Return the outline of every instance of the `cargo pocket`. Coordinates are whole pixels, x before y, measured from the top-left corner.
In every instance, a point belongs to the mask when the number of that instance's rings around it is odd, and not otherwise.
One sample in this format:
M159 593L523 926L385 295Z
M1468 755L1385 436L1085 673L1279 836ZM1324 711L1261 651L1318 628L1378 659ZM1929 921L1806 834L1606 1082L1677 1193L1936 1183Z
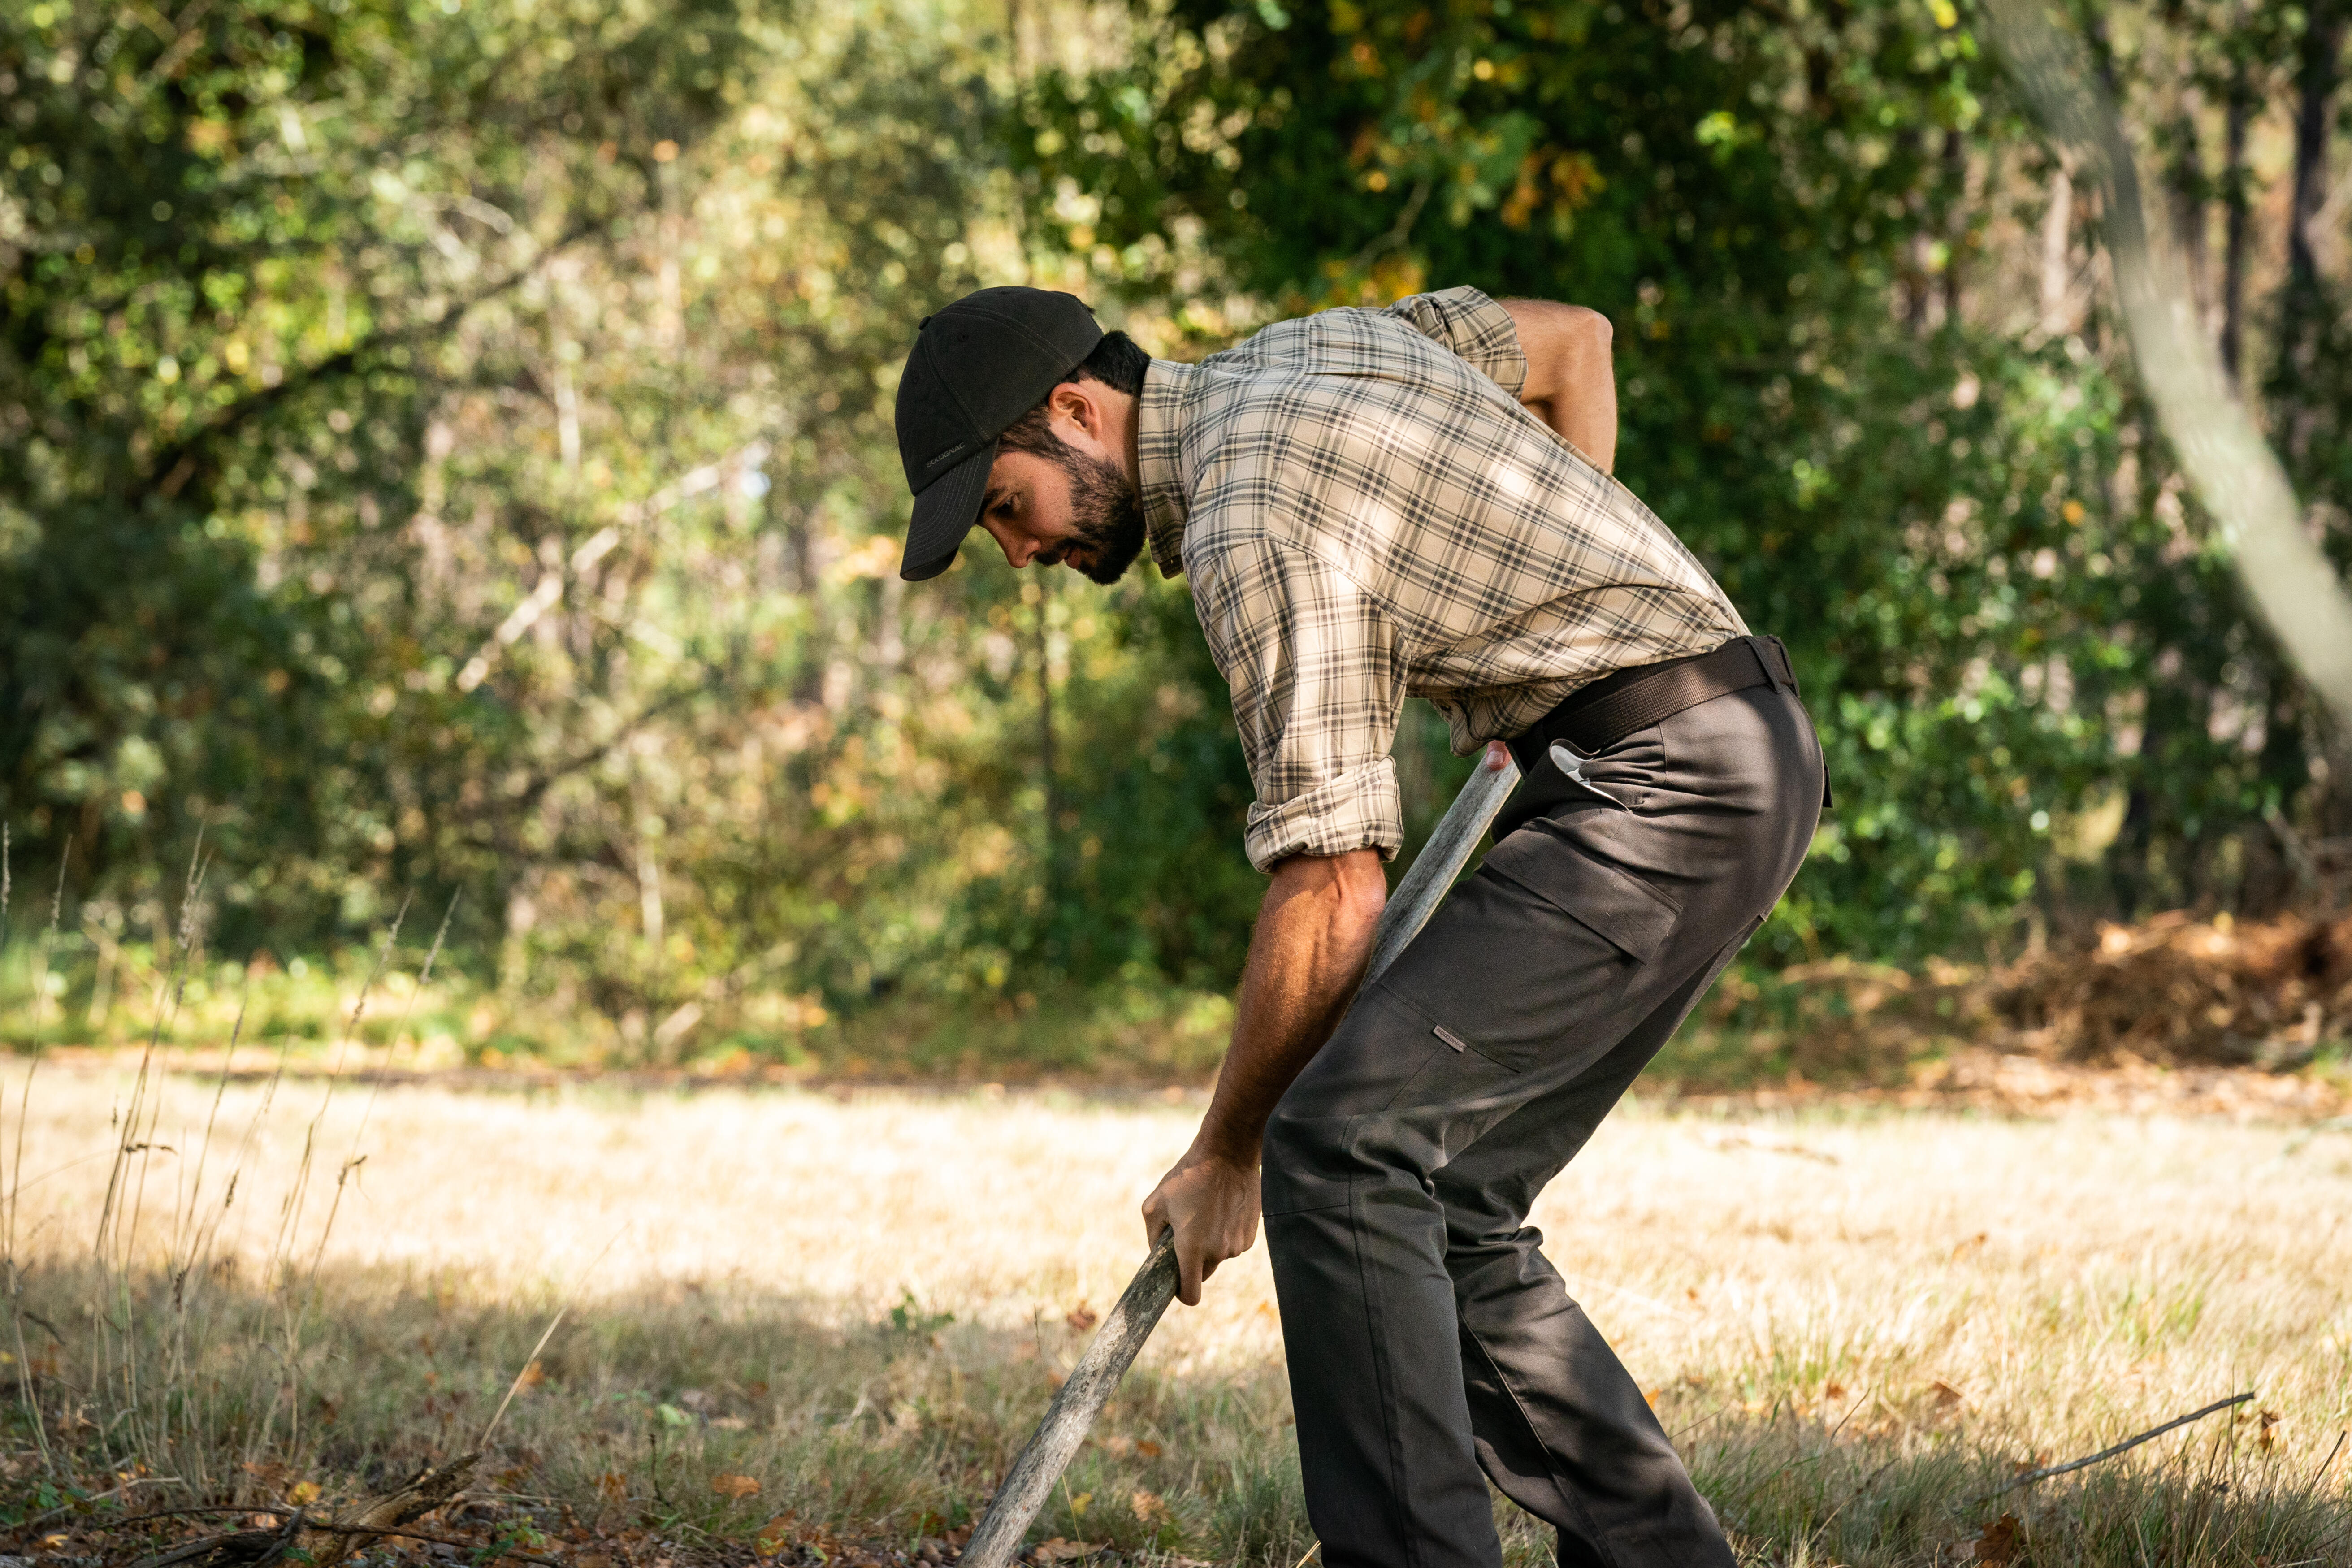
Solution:
M1644 963L1655 958L1673 931L1679 911L1664 896L1634 873L1595 858L1553 835L1538 830L1517 833L1497 844L1484 862L1483 870L1505 878L1594 932L1632 960Z
M1570 1065L1606 1050L1650 1009L1664 968L1654 963L1673 936L1678 913L1665 898L1633 873L1591 857L1552 835L1524 829L1501 842L1384 979L1384 984L1422 1016L1435 1039L1454 1052L1473 1052L1514 1072Z

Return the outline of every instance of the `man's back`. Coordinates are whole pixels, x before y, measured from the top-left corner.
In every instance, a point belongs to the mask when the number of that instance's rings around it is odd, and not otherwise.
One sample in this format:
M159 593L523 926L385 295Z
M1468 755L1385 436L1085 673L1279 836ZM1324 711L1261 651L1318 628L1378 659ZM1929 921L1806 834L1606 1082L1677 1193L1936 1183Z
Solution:
M1187 573L1213 653L1230 684L1264 814L1329 791L1353 815L1378 797L1399 703L1406 694L1428 698L1447 716L1457 752L1518 732L1580 685L1616 669L1705 651L1748 629L1706 570L1648 509L1518 404L1527 365L1508 312L1476 289L1456 289L1381 310L1335 310L1277 324L1194 367L1154 363L1139 406L1139 463L1152 551L1164 571ZM1251 851L1259 862L1351 837L1333 822L1265 831L1254 814Z

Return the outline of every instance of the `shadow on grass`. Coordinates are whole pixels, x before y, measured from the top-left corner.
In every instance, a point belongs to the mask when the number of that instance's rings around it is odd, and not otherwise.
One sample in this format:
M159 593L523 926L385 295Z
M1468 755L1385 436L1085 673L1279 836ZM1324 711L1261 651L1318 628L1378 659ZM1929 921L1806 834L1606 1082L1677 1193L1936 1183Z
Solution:
M268 1289L225 1273L183 1282L46 1267L26 1275L18 1316L0 1331L26 1335L4 1416L9 1552L64 1531L59 1557L102 1547L108 1513L173 1503L255 1503L370 1493L477 1445L509 1385L521 1382L479 1469L488 1488L583 1535L541 1549L568 1561L623 1533L649 1531L673 1557L744 1557L752 1540L783 1545L782 1561L907 1562L929 1540L972 1521L1084 1338L1051 1317L1008 1329L957 1322L911 1297L862 1317L724 1284L680 1284L605 1296L574 1309L532 1360L555 1303L474 1290L464 1279L347 1268ZM2352 1559L2352 1497L2264 1445L2260 1423L2222 1415L2095 1469L1977 1502L2013 1476L2015 1455L1999 1432L1893 1411L1869 1431L1784 1403L1764 1416L1709 1405L1703 1392L1662 1394L1661 1414L1751 1563L1919 1566L1979 1560L2036 1564L2317 1565ZM1292 1568L1310 1547L1280 1365L1269 1360L1220 1373L1160 1372L1147 1359L1111 1406L1032 1533L1108 1544L1139 1560L1159 1554ZM1498 1503L1509 1563L1550 1563L1549 1531ZM142 1483L58 1522L24 1523L74 1489L93 1495L127 1480Z

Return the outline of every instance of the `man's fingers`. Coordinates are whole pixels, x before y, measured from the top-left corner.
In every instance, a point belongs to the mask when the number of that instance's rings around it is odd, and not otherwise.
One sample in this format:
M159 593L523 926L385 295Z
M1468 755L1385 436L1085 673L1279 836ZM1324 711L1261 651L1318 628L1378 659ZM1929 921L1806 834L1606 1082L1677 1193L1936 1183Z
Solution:
M1187 1244L1180 1234L1177 1254L1180 1271L1179 1298L1186 1306L1197 1306L1201 1300L1201 1282L1202 1276L1201 1248L1195 1244Z

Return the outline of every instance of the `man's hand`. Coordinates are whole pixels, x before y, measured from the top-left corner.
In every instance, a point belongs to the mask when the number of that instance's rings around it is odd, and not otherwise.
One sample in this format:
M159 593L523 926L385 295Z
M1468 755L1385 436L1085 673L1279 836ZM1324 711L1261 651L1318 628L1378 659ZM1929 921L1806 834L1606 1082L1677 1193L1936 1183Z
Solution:
M1180 1271L1179 1298L1188 1306L1200 1303L1202 1282L1221 1262L1246 1252L1255 1240L1261 1195L1256 1168L1202 1152L1197 1145L1166 1173L1143 1205L1147 1247L1155 1244L1161 1231L1172 1225L1176 1234L1175 1251Z
M1297 856L1276 866L1254 932L1238 1002L1234 1032L1210 1107L1190 1152L1169 1172L1143 1205L1149 1246L1167 1225L1176 1227L1181 1300L1197 1306L1202 1279L1221 1262L1246 1251L1255 1239L1260 1199L1257 1170L1265 1129L1277 1100L1335 1029L1364 972L1385 898L1385 876L1379 852L1361 848L1333 857Z

